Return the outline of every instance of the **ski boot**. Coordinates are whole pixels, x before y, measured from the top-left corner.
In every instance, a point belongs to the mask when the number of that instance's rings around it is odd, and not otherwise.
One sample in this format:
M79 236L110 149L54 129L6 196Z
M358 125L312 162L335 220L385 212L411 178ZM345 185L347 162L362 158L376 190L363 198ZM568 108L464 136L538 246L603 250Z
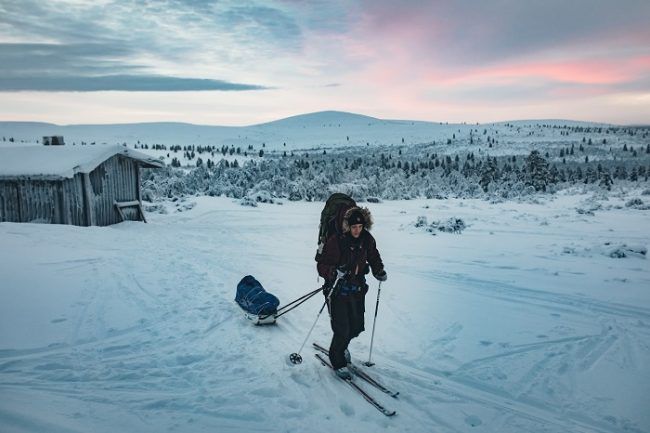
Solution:
M335 370L335 374L340 378L347 381L352 380L352 375L347 367L343 367Z

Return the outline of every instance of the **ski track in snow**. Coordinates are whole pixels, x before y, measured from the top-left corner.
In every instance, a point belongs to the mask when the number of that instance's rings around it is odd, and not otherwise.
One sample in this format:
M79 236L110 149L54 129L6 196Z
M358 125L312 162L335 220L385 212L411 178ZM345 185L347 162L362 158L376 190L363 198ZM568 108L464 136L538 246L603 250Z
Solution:
M61 280L71 291L62 306L53 302L49 315L37 318L45 335L16 346L18 330L4 328L0 333L0 421L3 431L238 431L264 432L333 431L465 432L470 430L504 432L649 432L650 421L642 408L647 406L650 352L650 311L647 296L633 303L626 297L607 294L600 272L571 272L560 256L556 263L565 270L554 276L552 245L599 239L572 214L555 220L559 226L541 227L533 211L563 213L567 196L541 206L427 201L398 202L370 205L378 225L374 231L390 277L383 287L371 374L401 393L397 401L365 387L398 416L385 419L317 362L307 342L301 366L288 366L286 359L302 342L322 302L320 295L279 320L276 327L255 327L246 321L233 301L236 283L246 274L254 275L285 303L317 287L313 261L314 241L321 203L288 203L248 209L225 199L197 198L198 206L185 213L149 216L150 224L126 223L111 227L90 229L37 225L0 224L0 237L13 253L0 273L15 283L1 299L20 298L35 285ZM638 290L650 274L646 259L618 259L568 256L575 268L586 270L607 262L623 275L635 275L621 289ZM425 212L474 218L463 235L432 235L405 227ZM366 302L366 332L350 346L359 361L368 353L377 284L373 280ZM325 312L311 339L327 345L330 333ZM481 248L490 229L504 239L504 244ZM624 235L647 245L650 238L631 226ZM516 241L523 237L536 248L525 255ZM32 275L15 273L13 266L31 264ZM509 222L492 229L494 212ZM601 284L605 288L591 295L588 287ZM42 290L44 303L57 297ZM9 318L24 314L3 309ZM25 311L36 304L26 296ZM580 278L580 287L565 287ZM640 220L650 223L647 211Z

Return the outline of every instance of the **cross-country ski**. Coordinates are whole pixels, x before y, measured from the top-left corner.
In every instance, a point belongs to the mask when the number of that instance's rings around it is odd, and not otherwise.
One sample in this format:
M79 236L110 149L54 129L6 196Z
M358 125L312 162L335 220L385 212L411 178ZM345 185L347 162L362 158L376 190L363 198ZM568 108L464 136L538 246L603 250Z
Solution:
M349 361L348 366L354 374L370 384L384 393L389 395L395 399L399 395L399 391L393 391L389 389L374 378L369 374L354 363ZM325 348L317 343L313 342L313 347L321 352L325 355L329 356L329 351Z
M359 394L369 403L383 414L390 417L395 415L396 411L387 409L366 391L351 379L347 379L337 378L346 383ZM328 367L333 370L331 363L318 353L314 355L323 365Z

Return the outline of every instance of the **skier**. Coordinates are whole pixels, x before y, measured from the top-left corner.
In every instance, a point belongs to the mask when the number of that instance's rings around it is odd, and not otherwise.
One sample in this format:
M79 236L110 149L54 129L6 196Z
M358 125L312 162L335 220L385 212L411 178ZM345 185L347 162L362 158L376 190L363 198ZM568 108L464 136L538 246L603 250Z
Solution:
M349 380L353 377L346 364L351 361L348 346L351 340L359 335L364 329L365 295L368 291L365 276L371 268L373 275L380 281L386 281L387 275L374 238L369 232L373 223L370 211L366 208L352 207L345 213L342 224L343 234L330 236L324 246L322 255L318 259L317 267L319 275L325 279L324 293L327 298L332 290L334 290L328 304L333 335L329 350L329 359L337 375L344 379ZM340 279L336 287L332 287L337 278Z

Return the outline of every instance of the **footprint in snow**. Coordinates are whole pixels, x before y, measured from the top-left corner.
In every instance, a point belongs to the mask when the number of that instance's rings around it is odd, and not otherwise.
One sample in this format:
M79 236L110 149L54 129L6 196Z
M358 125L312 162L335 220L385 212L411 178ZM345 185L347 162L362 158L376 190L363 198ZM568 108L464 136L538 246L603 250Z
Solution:
M474 427L478 426L482 424L482 420L477 416L472 415L465 418L465 423L470 426L473 427Z
M305 377L305 375L298 373L291 373L290 378L300 385L306 386L310 386L312 382Z
M343 402L340 406L341 411L346 415L349 416L353 416L355 413L354 409L348 404L344 403Z

